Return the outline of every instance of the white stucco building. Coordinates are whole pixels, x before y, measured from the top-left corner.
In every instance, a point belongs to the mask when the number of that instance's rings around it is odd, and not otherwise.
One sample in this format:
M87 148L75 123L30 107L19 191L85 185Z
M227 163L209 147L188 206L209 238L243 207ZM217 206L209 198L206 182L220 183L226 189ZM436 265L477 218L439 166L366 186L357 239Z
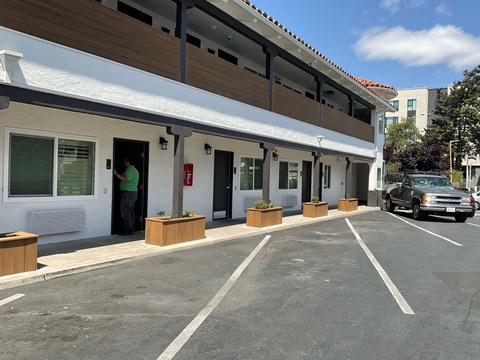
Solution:
M122 170L123 157L132 156L140 173L139 199L136 204L137 230L144 229L144 218L186 209L205 215L208 221L227 218L241 218L256 199L265 198L289 210L299 210L303 201L317 194L334 207L341 197L357 197L364 202L382 177L383 113L393 109L375 88L359 81L247 1L238 0L152 1L82 0L70 3L45 0L33 6L22 0L11 2L9 11L0 13L0 175L2 182L0 198L0 233L24 229L41 235L40 243L79 239L118 233L118 182L113 176L113 169ZM193 172L193 182L183 185L183 163Z

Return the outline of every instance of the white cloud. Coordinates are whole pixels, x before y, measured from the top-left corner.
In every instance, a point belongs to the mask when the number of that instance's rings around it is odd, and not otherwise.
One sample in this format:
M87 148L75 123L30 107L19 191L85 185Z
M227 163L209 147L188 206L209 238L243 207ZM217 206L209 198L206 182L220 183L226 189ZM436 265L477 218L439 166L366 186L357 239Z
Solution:
M398 12L402 7L403 6L410 8L417 8L426 6L428 4L429 0L380 0L380 7L385 9L392 13L393 14Z
M451 11L449 7L446 3L440 3L435 9L435 14L439 16L448 17L452 15Z
M384 8L391 12L391 13L395 13L399 11L402 0L381 0L380 5L380 7Z
M380 2L380 7L381 7L388 10L389 11L393 14L395 14L399 9L400 11L400 6L402 2L402 0L383 0L381 1Z
M424 7L428 4L429 0L409 0L407 4L410 7L415 8Z
M461 28L451 25L443 26L437 25L430 29L417 31L412 31L399 26L387 29L381 28L372 28L363 32L354 47L358 56L366 60L389 60L398 61L408 66L425 66L445 63L451 68L458 71L477 66L480 62L480 39L464 32Z

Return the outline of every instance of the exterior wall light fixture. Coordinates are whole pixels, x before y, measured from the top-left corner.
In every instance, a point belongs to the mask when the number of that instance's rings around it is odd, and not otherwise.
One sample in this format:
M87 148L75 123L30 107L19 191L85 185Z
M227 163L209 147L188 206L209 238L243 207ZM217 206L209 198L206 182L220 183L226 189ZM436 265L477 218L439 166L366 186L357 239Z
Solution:
M211 155L212 151L212 146L207 143L205 143L204 146L205 152L207 155Z
M160 137L159 142L161 146L161 150L167 150L167 146L168 142L164 137Z
M273 161L278 161L278 155L277 151L274 151L272 155L273 159Z

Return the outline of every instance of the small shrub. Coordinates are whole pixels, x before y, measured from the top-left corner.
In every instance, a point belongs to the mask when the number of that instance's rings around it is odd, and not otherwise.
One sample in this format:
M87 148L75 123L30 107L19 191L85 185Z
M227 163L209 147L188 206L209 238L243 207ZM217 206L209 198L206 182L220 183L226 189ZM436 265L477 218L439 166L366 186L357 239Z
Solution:
M314 203L318 203L320 202L320 198L318 196L314 196L311 198L311 202Z
M259 201L255 201L254 205L255 209L266 209L273 208L274 206L274 204L266 202L267 201L261 200L257 200Z
M185 217L191 217L195 215L193 211L191 210L186 210L185 213Z

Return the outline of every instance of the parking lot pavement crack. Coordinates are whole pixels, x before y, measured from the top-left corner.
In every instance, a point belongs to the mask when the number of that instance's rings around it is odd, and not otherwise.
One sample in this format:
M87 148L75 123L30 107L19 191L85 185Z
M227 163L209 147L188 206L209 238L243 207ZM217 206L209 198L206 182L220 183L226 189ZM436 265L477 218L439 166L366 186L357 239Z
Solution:
M468 311L465 318L462 322L462 326L465 326L471 314L473 304L476 297L480 292L480 289L474 293L470 299L468 310Z

